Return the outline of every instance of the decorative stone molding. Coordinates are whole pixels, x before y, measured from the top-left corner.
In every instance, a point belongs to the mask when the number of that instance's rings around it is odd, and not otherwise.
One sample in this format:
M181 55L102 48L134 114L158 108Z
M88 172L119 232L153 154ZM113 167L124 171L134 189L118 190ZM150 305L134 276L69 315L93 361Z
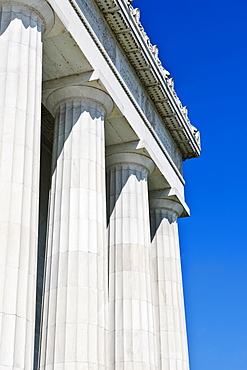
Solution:
M76 2L86 17L98 38L104 47L106 51L114 63L116 62L116 50L117 48L113 36L109 30L108 26L105 24L104 19L99 13L97 7L93 2L85 0L76 0Z
M130 7L130 12L135 21L142 36L148 46L148 47L152 54L153 55L158 67L160 70L164 78L167 79L170 75L169 71L168 71L163 67L161 62L158 56L159 51L157 45L152 45L150 39L144 29L144 28L141 23L140 18L140 10L139 8L135 8L131 6Z
M152 55L147 46L140 43L140 35L133 19L127 15L128 8L113 0L95 0L102 11L101 15L95 6L90 2L90 12L88 12L88 7L85 0L69 0L74 9L94 40L118 80L122 85L127 94L151 131L161 148L165 147L180 172L181 170L181 161L187 159L199 156L200 150L185 119L181 116L179 109L166 84L164 78L161 78L160 73L155 66ZM110 55L104 48L105 43L101 40L99 28L96 24L101 25L104 17L108 24L104 29L107 34L107 38L112 37L111 29L127 55L127 59L123 57L123 51L116 43L116 60L111 59ZM147 99L152 100L155 107L155 122L150 122L145 114L145 109L144 102ZM124 76L135 75L134 83L139 87L135 89L132 83L126 82ZM139 90L143 90L143 82L145 86L145 99L140 96ZM131 33L118 34L120 29L129 29ZM130 62L136 73L133 73L132 69L128 62ZM122 75L121 68L125 74L122 78ZM180 151L178 156L177 146ZM98 23L94 21L98 18ZM159 133L163 134L159 138Z
M201 148L200 135L200 133L196 127L192 125L188 116L188 110L187 106L183 106L182 103L177 95L177 94L174 87L174 80L175 79L172 78L168 79L168 85L176 101L182 112L189 127L199 147Z
M184 108L174 89L174 81L168 78L170 73L164 69L158 56L158 49L156 45L152 45L140 21L140 10L134 8L130 5L126 8L120 0L96 0L105 17L105 18L125 52L130 63L134 68L141 81L145 86L150 97L153 101L157 110L162 117L164 126L167 128L182 153L183 160L199 156L200 152L200 133L191 124ZM70 0L73 4L75 0Z
M177 95L177 94L174 88L174 79L172 78L169 79L170 73L163 67L161 62L158 56L159 51L157 45L152 45L150 39L146 33L143 26L142 25L140 19L140 9L131 7L130 5L130 12L133 17L144 40L152 54L153 55L157 65L168 84L168 86L176 101L187 122L191 128L191 130L199 146L200 146L200 142L198 138L200 137L199 131L197 129L197 135L195 135L194 128L194 126L192 126L188 117L188 111L186 106L185 108Z

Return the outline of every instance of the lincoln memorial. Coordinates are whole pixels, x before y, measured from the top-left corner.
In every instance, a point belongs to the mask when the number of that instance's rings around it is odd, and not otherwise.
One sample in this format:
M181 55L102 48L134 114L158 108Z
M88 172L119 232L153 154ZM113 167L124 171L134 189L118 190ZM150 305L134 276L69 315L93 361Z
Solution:
M189 370L188 352L177 219L189 216L190 212L184 197L183 161L200 156L200 133L189 121L187 107L183 106L174 89L174 81L159 59L158 47L152 44L141 22L139 9L129 0L0 0L0 370Z

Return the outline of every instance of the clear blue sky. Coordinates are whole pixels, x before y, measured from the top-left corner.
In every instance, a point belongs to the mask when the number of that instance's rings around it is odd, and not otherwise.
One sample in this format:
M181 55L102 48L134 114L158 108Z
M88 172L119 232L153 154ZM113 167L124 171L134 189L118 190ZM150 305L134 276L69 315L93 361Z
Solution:
M188 106L191 122L201 131L202 151L200 158L189 160L184 163L184 176L186 180L186 199L191 211L191 218L179 220L183 271L191 370L247 370L247 185L247 113L247 0L209 0L205 1L195 0L134 0L132 6L140 8L142 22L153 44L158 44L163 65L175 80L175 88L183 104Z

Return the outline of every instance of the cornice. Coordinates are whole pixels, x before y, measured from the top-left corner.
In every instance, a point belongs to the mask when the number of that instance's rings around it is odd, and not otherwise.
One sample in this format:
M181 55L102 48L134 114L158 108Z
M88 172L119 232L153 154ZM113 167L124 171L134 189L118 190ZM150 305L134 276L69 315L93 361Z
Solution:
M183 106L175 91L173 78L169 78L170 74L162 65L158 55L158 47L152 44L140 21L140 10L132 6L130 0L95 0L97 4L103 13L106 20L126 54L127 58L139 77L161 116L166 127L181 151L184 160L189 158L198 157L200 154L200 133L191 123L188 117L188 108Z

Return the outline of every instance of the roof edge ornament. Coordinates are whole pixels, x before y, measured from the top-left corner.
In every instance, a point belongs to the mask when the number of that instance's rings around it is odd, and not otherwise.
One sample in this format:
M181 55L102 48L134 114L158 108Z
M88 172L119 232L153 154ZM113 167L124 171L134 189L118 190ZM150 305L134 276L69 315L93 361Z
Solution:
M168 78L170 75L169 71L168 71L163 67L161 62L158 56L159 51L157 45L152 45L150 39L145 31L145 30L141 23L140 18L140 9L138 8L134 8L131 4L130 7L130 12L137 25L140 32L141 33L144 40L152 54L158 66L158 67L162 74L165 79L169 79Z
M199 157L201 151L200 140L200 132L189 121L187 107L183 106L174 89L174 79L170 78L170 74L162 65L159 55L159 50L157 46L152 44L140 21L140 12L139 8L133 8L131 0L94 0L103 13L103 15L110 28L119 42L126 56L143 85L147 94L156 107L157 111L160 115L163 123L180 150L183 160ZM76 10L75 3L80 0L69 0ZM142 109L141 105L136 101L138 108ZM106 54L112 62L112 60L106 52Z
M197 144L201 149L200 136L200 132L196 128L196 127L191 124L188 115L188 111L187 107L183 105L176 92L174 88L174 78L169 78L170 72L163 67L158 55L159 54L159 50L157 45L152 45L152 44L140 21L140 8L134 8L131 4L134 0L126 0L129 6L130 12L144 40L152 54L159 69L165 80L170 91L182 113L190 129L190 130L194 137Z
M181 110L182 113L195 139L195 140L201 150L200 132L196 127L192 125L188 116L188 108L187 106L183 106L182 103L177 94L174 87L174 80L173 78L169 78L167 81L167 84L177 104Z

